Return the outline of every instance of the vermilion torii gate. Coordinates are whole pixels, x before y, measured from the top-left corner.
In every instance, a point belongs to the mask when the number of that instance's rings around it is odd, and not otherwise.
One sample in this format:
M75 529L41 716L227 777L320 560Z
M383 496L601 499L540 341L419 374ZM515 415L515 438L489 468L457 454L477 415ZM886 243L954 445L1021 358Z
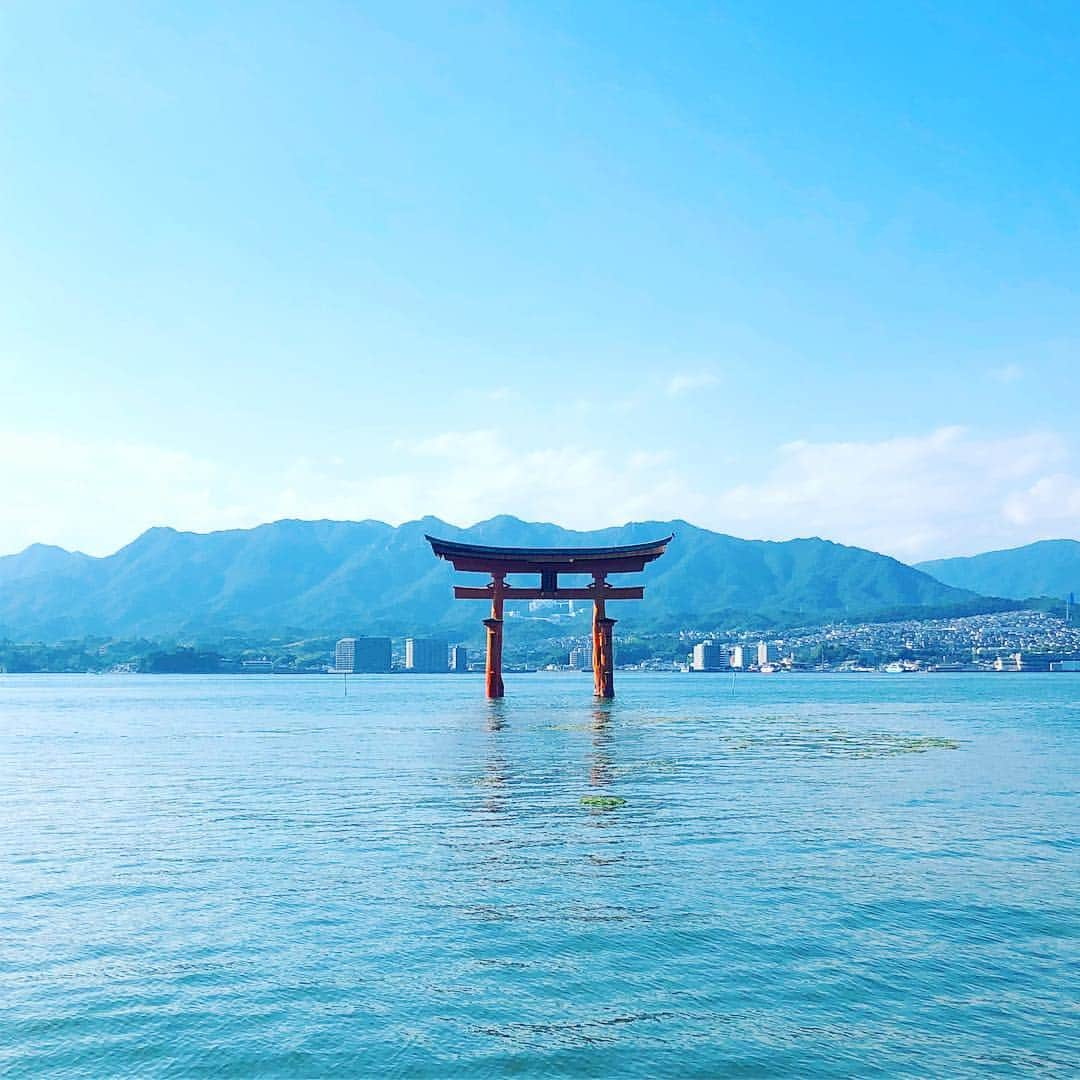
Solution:
M494 547L452 542L426 535L435 555L452 563L455 570L490 574L490 583L482 587L454 586L454 598L491 600L491 617L483 621L487 630L486 691L488 698L504 697L502 673L503 612L505 600L545 599L593 601L594 611L592 632L594 685L596 697L614 698L612 631L616 621L606 616L606 601L643 598L644 586L614 587L606 583L609 574L640 572L646 564L662 556L674 535L647 543L613 547L585 548L528 548ZM583 587L559 587L558 574L591 574L593 584ZM510 586L505 583L508 574L537 574L540 578L539 588Z

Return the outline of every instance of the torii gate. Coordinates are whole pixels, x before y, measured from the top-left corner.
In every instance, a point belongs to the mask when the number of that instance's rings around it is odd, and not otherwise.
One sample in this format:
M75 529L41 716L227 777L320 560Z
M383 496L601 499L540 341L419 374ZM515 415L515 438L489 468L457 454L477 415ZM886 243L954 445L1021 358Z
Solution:
M589 548L528 548L494 547L461 543L425 536L436 556L451 562L457 571L489 573L492 580L483 587L454 586L456 599L491 599L491 617L483 621L487 631L486 672L486 693L489 698L504 697L502 673L503 611L505 600L561 599L593 601L594 611L592 634L595 696L602 698L614 698L612 629L616 621L606 616L606 600L642 599L644 586L613 587L607 584L608 574L638 572L648 563L662 556L673 534L661 540L625 546ZM559 587L559 573L586 574L593 576L592 584L585 587ZM539 588L508 586L505 578L510 574L539 574Z

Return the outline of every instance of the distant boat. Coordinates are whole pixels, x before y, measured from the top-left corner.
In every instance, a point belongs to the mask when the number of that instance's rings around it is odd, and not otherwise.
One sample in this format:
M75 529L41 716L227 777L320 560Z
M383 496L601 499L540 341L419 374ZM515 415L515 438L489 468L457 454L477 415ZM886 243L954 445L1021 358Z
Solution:
M893 662L886 665L883 670L887 673L893 674L900 673L904 673L905 669L902 663L898 662Z

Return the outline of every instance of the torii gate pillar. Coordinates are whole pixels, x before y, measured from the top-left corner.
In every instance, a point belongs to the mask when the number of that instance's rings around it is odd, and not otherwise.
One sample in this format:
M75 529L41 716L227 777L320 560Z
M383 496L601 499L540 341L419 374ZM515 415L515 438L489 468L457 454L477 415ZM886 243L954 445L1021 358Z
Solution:
M491 591L491 617L484 620L486 631L486 652L485 673L486 695L490 700L504 697L504 686L502 676L503 612L504 604L505 574L492 576Z
M594 601L592 636L592 652L595 696L604 699L614 698L613 672L614 668L613 647L613 630L616 620L607 617L605 601L603 594L606 587L606 574L596 573L594 577L594 587L596 595Z

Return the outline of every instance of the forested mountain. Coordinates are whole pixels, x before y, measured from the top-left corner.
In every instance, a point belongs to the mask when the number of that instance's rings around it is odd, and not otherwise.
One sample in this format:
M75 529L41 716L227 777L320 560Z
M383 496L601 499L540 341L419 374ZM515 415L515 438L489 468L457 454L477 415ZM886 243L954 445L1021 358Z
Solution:
M935 560L918 564L918 568L949 585L992 595L1019 599L1036 596L1064 598L1071 593L1080 593L1080 542L1070 539L1043 540L1018 548L989 552L973 556Z
M790 624L839 617L884 617L909 612L987 610L995 605L885 556L819 539L772 542L745 540L701 529L682 521L637 523L585 533L502 515L463 530L430 517L395 527L372 520L356 522L284 520L250 529L196 534L155 527L109 557L97 558L38 545L0 560L0 637L58 640L91 634L137 636L366 632L403 633L474 625L482 616L481 605L452 600L453 569L432 556L423 534L513 546L619 544L677 534L666 555L639 577L647 584L646 600L617 605L622 629L709 627L747 620Z

